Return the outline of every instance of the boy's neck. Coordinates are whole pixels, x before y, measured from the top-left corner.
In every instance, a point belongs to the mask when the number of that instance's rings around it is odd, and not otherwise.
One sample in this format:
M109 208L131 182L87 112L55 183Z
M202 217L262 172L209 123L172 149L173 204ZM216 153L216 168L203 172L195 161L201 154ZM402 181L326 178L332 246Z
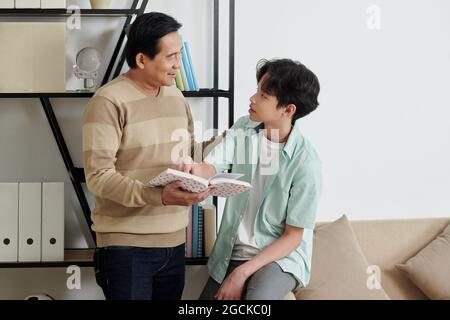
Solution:
M289 136L292 129L292 125L290 119L289 121L285 121L278 123L264 123L264 127L267 139L273 142L279 143L283 143L287 141Z

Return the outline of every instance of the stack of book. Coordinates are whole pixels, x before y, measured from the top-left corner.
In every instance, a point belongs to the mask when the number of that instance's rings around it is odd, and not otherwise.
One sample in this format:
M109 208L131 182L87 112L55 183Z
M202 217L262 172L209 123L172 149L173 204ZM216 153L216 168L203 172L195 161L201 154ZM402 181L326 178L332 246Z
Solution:
M191 206L188 212L189 218L189 222L186 231L186 258L194 258L209 257L216 239L216 230L217 226L216 217L216 207L213 205L200 205L196 204L196 205Z
M181 69L177 70L176 80L176 84L177 88L181 91L199 91L192 61L188 42L183 40L182 55L182 65Z

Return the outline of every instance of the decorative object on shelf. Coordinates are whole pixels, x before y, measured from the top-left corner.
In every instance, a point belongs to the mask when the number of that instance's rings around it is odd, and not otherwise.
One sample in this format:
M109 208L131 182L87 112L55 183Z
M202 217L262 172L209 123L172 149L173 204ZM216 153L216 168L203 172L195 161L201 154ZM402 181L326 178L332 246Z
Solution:
M111 2L111 0L90 0L91 5L92 9L106 9L110 8Z
M27 296L25 299L26 300L56 300L53 297L46 293L35 293L37 294L32 294Z
M15 6L15 1L13 0L1 0L0 3L0 9L13 9Z
M101 65L100 59L100 55L96 49L91 47L87 47L82 49L77 53L76 58L76 64L74 67L74 73L76 77L80 79L84 79L84 89L78 91L92 91L94 88L94 80L96 80L98 76L98 71Z
M20 9L28 9L33 8L31 9L36 9L41 7L41 0L15 0L15 8Z
M67 7L66 0L41 0L41 8L44 9L64 9Z

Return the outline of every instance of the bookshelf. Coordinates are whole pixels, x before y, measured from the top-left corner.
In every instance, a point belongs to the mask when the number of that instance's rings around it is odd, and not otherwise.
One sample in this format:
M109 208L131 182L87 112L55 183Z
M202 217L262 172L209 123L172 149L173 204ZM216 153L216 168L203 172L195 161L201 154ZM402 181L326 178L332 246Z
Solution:
M77 168L74 164L53 109L51 98L90 98L95 94L91 92L82 92L68 91L66 92L16 93L0 93L0 99L15 99L20 98L39 99L44 111L69 176L85 220L90 229L92 222L90 218L91 211L82 187L85 180L83 168ZM229 55L228 73L229 79L229 89L225 90L219 88L219 0L214 0L213 9L213 86L209 88L202 88L198 91L183 91L183 95L188 98L211 98L213 102L213 129L218 129L219 123L219 98L228 99L228 128L234 123L234 45L235 23L235 0L229 0L229 41L228 45ZM150 0L133 0L131 7L127 9L80 9L80 15L87 17L126 17L121 33L117 42L102 82L102 86L119 75L125 62L125 55L123 51L126 35L125 31L135 17L143 14ZM94 249L66 249L64 261L50 262L36 262L26 263L22 262L4 263L0 262L0 268L41 268L64 267L75 265L82 267L89 267L93 265L93 259ZM42 16L49 17L68 16L74 13L70 10L62 9L0 9L0 17L37 17ZM186 258L186 265L205 265L208 258ZM95 233L91 229L91 236L95 243ZM217 207L217 199L213 198L213 204Z

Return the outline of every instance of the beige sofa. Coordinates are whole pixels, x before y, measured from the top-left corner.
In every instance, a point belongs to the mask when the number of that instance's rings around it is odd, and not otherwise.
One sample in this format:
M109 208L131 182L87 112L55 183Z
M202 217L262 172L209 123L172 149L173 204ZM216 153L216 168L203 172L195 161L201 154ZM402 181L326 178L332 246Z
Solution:
M424 219L403 219L381 220L357 221L350 221L351 226L369 265L378 265L381 271L381 284L388 297L395 300L403 300L426 299L428 298L400 271L394 265L404 263L410 258L417 254L420 250L426 246L438 236L450 222L450 218L426 218ZM323 226L330 223L318 223L317 227ZM314 261L313 259L312 274L314 271ZM300 297L296 292L297 299ZM294 298L292 294L289 298Z

